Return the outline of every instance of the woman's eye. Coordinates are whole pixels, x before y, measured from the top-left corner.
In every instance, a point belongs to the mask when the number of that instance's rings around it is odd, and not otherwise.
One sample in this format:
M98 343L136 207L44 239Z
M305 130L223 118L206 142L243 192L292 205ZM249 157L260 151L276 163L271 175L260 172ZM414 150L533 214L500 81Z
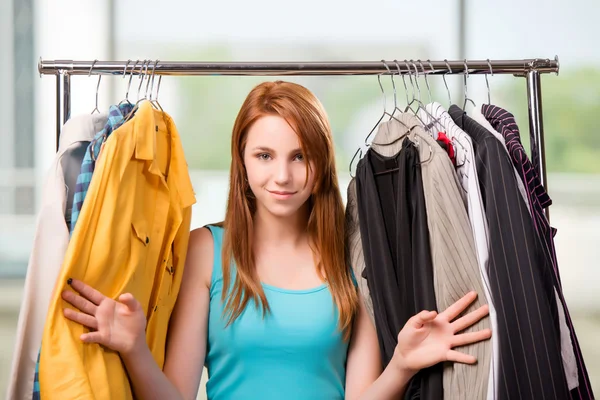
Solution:
M258 154L257 157L261 160L266 160L270 159L270 155L266 153L260 153L262 154Z
M304 156L301 154L299 154L295 156L295 159L299 161L303 161L304 160Z

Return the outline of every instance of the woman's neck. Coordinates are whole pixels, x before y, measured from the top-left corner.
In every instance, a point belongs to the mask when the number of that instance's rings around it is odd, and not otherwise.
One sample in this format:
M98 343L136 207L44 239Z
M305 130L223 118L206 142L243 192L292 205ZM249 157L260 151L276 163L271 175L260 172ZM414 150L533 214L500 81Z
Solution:
M265 210L257 210L254 216L254 234L256 243L268 243L272 245L295 246L306 241L307 235L308 210L303 208L291 217L277 217Z

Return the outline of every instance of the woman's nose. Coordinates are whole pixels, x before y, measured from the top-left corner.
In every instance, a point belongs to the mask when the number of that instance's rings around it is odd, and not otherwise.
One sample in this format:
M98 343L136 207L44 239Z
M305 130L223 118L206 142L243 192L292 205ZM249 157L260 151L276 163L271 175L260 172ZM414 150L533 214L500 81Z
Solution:
M277 168L275 176L275 180L277 184L282 185L290 182L291 176L291 169L288 162L282 161L277 164Z

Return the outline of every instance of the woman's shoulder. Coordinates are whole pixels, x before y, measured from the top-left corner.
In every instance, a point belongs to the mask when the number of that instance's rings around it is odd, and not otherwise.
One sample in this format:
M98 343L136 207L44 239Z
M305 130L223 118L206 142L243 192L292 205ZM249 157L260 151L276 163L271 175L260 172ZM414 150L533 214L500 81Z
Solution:
M203 281L210 287L213 281L222 275L220 263L221 263L221 250L223 235L223 229L222 224L210 224L199 228L193 229L190 233L187 258L188 257L187 263L188 267L197 268L202 275Z
M213 224L208 224L198 228L191 230L190 235L190 247L197 248L199 247L204 249L205 251L211 249L218 244L222 244L223 235L224 231L222 223L217 223Z

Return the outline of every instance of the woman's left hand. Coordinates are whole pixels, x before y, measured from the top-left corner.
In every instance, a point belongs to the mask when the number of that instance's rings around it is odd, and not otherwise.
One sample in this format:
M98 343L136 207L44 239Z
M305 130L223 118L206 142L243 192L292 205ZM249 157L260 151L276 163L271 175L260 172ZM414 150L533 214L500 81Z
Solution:
M459 333L477 322L488 314L489 310L487 304L455 320L477 297L477 292L471 292L439 314L434 311L423 311L409 319L398 335L398 341L392 360L398 367L414 373L443 361L450 361L471 364L476 363L476 357L453 350L454 347L466 345L491 338L491 330L487 329L475 332Z

